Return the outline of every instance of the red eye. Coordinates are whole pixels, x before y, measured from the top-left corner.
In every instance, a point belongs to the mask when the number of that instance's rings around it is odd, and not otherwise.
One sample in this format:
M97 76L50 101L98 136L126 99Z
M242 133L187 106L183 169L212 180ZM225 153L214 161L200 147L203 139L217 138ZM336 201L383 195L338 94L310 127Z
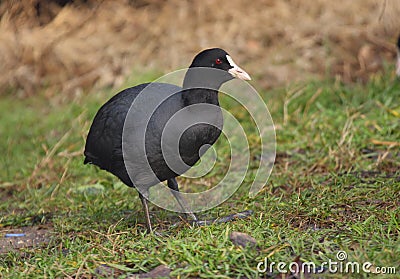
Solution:
M218 65L222 64L222 60L219 58L218 57L215 61L216 64Z

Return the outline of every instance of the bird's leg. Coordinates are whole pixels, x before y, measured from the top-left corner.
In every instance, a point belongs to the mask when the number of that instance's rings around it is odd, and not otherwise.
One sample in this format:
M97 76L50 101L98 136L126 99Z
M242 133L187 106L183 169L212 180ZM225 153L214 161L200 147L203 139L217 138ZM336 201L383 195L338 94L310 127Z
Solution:
M144 212L145 214L147 229L149 233L153 233L151 222L150 218L148 205L146 197L143 196L142 193L138 192L142 203Z
M184 199L179 191L179 187L177 182L175 178L172 178L167 180L167 184L170 189L175 191L171 191L181 207L186 214L190 216L193 220L193 221L197 222L197 218L193 212L189 211L189 207L185 199Z

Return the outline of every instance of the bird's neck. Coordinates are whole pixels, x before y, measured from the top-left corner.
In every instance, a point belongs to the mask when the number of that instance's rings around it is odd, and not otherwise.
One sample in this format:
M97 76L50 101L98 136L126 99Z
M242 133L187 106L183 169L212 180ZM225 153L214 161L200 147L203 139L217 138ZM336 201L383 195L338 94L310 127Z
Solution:
M211 104L220 106L219 105L218 94L218 90L206 89L197 88L194 88L190 89L183 89L182 92L182 98L185 106L188 106L196 104L205 103Z
M206 69L198 68L189 68L185 76L183 84L182 97L184 101L184 106L201 103L208 103L216 105L219 105L218 98L218 91L222 84L226 81L214 74L216 73Z

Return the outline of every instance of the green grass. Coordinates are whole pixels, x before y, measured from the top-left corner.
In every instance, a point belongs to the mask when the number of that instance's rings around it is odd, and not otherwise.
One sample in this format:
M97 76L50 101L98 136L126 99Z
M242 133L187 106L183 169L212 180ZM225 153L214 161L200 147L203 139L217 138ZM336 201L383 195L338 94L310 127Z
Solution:
M299 256L302 261L312 261L318 265L325 261L336 259L336 253L341 250L347 252L349 261L370 262L377 267L395 266L399 278L400 270L400 83L392 77L377 75L366 85L344 85L330 80L316 81L261 93L268 105L277 129L277 158L273 172L265 188L252 200L247 195L252 176L252 169L238 192L224 204L200 215L206 218L228 215L233 212L251 209L255 213L249 219L203 227L193 227L183 224L176 227L171 225L179 220L179 215L151 206L153 223L158 225L159 235L146 235L141 205L135 190L124 186L114 177L91 166L84 166L82 154L85 137L96 110L116 91L107 90L72 97L58 96L50 100L40 96L16 99L10 94L0 99L0 207L0 239L10 229L31 227L50 229L50 242L43 247L28 247L0 254L0 273L2 278L53 278L58 277L93 278L124 278L133 273L147 272L162 264L171 267L171 277L188 278L257 278L257 264L266 257L271 261L289 263ZM205 181L217 181L223 174L228 154L225 140L217 142L218 158L213 174L206 177ZM257 240L258 248L235 246L228 237L233 230L247 233ZM222 100L245 126L249 120L239 107L226 100ZM366 277L365 272L358 275L332 274L332 278ZM137 84L157 75L151 74L134 79ZM182 178L181 183L189 186L195 181ZM89 192L87 185L97 185Z

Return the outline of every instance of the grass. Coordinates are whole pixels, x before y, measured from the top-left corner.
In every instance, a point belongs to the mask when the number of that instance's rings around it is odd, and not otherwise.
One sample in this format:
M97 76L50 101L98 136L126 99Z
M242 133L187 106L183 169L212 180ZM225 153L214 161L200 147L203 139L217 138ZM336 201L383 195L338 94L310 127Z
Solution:
M252 176L248 175L239 191L227 202L201 215L208 218L226 215L233 211L254 210L254 215L248 219L202 227L192 227L183 223L176 227L170 225L180 220L179 215L151 206L153 223L158 223L159 235L145 235L144 218L136 192L105 172L82 164L84 140L92 119L99 106L114 94L114 89L66 98L62 95L50 99L40 96L16 99L11 93L0 100L0 151L3 155L0 160L0 238L8 231L19 229L46 230L50 234L44 246L8 250L0 254L0 273L2 278L57 278L125 278L131 274L147 272L160 265L166 265L172 270L170 276L180 278L253 278L267 276L257 273L256 265L266 257L271 261L288 263L299 257L302 262L311 261L318 265L330 259L335 261L338 251L346 251L349 261L370 262L376 267L395 267L399 277L400 269L400 146L400 121L399 117L400 83L389 75L377 75L366 85L345 85L331 80L317 81L261 93L267 103L277 128L277 157L273 172L265 188L252 200L247 195ZM226 142L222 140L216 144L219 157L213 174L205 177L204 182L217 180L223 173L224 163L228 158ZM246 233L257 239L257 248L235 246L229 236L234 230ZM368 277L366 273L357 274L333 274L331 278ZM239 118L245 115L227 100L222 100ZM134 79L138 84L158 75L151 74ZM189 185L196 181L184 179L182 184ZM273 275L281 278L276 269ZM242 123L246 124L247 118L241 118Z

